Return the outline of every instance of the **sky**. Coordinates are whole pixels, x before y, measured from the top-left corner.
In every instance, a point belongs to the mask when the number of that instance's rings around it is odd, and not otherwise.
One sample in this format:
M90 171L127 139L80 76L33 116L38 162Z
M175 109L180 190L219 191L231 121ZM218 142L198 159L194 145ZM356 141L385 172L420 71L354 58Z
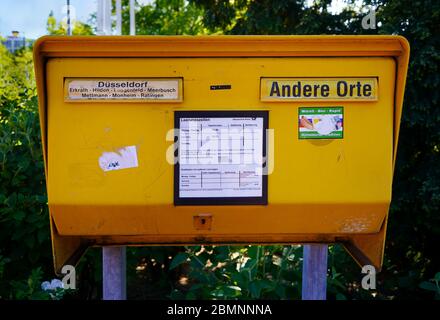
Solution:
M58 21L62 19L66 14L62 12L63 8L66 4L66 0L0 0L0 36L5 37L10 35L13 30L18 31L27 38L34 39L46 34L46 24L49 13L53 10L55 16ZM81 21L87 21L92 13L96 12L97 6L97 0L70 0L71 5L75 8L77 19Z
M49 13L53 11L58 22L65 17L67 13L63 13L63 8L65 11L66 0L0 0L0 36L5 37L9 36L13 30L19 31L21 36L31 39L35 39L46 34L46 24ZM87 23L91 14L97 11L97 0L70 0L70 4L75 8L71 12L71 16L76 15L76 19ZM334 0L332 11L337 11L342 6L343 0ZM151 0L138 0L138 2L143 3L151 2Z

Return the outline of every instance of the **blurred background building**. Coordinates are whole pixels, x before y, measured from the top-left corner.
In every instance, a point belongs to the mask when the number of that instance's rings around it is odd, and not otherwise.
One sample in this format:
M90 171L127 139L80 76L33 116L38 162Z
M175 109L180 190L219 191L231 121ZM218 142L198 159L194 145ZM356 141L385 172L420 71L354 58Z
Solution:
M32 42L30 40L26 40L26 38L20 35L19 31L12 31L11 35L6 38L7 39L3 41L3 43L9 52L14 53L18 50L25 47L29 46Z

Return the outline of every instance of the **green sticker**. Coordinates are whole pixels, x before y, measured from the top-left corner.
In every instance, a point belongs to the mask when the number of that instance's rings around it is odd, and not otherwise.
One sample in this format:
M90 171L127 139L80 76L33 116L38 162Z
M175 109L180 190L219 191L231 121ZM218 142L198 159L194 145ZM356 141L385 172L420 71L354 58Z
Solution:
M337 107L300 107L299 110L298 122L299 132L299 139L343 139L343 107Z

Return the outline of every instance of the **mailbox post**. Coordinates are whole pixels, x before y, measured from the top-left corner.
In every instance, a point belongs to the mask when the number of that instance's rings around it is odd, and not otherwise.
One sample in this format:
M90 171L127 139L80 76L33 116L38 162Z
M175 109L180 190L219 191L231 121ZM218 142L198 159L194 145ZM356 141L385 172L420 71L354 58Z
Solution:
M120 246L116 247L112 246L102 247L103 251L103 276L103 300L126 300L126 246Z
M298 243L319 244L341 243L360 265L369 264L381 269L384 246L409 54L409 43L400 36L222 36L196 37L186 36L158 37L154 36L58 37L41 37L34 46L37 85L55 270L59 273L63 265L76 263L89 246Z

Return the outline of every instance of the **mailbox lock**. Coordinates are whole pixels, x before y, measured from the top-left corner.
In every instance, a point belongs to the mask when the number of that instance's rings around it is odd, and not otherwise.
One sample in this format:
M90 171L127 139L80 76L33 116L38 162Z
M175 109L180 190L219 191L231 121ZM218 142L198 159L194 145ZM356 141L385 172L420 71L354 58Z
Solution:
M194 227L196 230L209 230L211 229L212 221L212 215L210 214L198 214L193 217L193 221Z

